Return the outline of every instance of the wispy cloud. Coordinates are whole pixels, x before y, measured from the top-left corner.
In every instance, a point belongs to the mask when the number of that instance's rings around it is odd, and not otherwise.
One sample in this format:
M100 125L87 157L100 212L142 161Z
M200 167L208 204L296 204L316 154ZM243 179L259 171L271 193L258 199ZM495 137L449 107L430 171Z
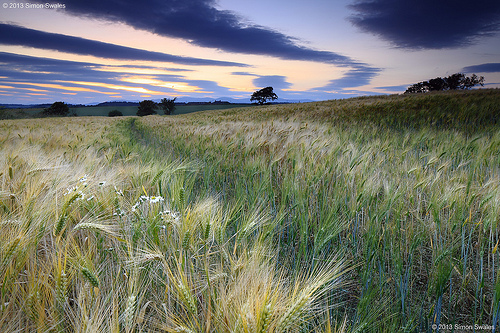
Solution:
M398 47L410 49L436 49L461 47L472 44L479 38L486 36L492 36L500 31L500 1L484 0L420 0L416 1L388 0L359 0L348 6L357 13L348 19L363 31L377 35Z
M488 63L484 64L476 65L466 67L462 69L463 72L470 73L500 73L500 63Z
M169 54L138 49L77 37L60 34L46 32L8 24L0 23L0 44L7 45L16 45L64 52L81 55L88 55L103 58L107 58L121 60L132 60L153 61L168 62L185 65L222 66L249 67L245 64L234 62L178 56Z

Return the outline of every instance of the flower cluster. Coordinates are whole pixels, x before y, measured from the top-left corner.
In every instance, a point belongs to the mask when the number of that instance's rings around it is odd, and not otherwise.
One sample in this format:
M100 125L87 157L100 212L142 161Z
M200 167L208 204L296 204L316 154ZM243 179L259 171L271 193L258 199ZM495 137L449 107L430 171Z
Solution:
M135 203L132 207L132 212L135 212L139 206L145 203L156 204L154 203L159 203L164 201L164 198L160 196L148 196L142 195L139 199L139 201Z
M86 195L83 190L84 189L88 187L88 175L86 174L84 175L78 179L78 184L67 188L65 193L64 191L63 196L78 194L78 196L75 200L81 200L85 199ZM104 187L106 183L106 181L101 181L98 183L99 187ZM95 199L95 195L91 195L85 200L90 201L94 199ZM116 188L115 186L115 190L118 191ZM120 194L123 196L123 193ZM119 194L121 193L116 192Z
M82 200L85 198L85 194L80 190L78 186L75 186L67 188L67 191L64 193L62 194L65 196L72 194L78 194L78 196L76 200Z
M159 195L149 195L143 187L144 195L140 196L130 210L126 209L122 206L119 203L118 197L124 197L124 192L116 186L113 186L113 190L115 195L115 204L112 215L121 218L128 216L133 219L138 217L143 218L147 216L150 218L159 218L166 224L179 221L180 217L180 213L169 210L167 204L165 204L165 198ZM74 186L68 187L64 195L76 196L75 201L86 199L86 201L96 200L96 192L92 192L91 187L89 187L89 176L86 174L74 181ZM103 189L106 185L106 181L98 181L96 187ZM135 217L128 215L133 213Z

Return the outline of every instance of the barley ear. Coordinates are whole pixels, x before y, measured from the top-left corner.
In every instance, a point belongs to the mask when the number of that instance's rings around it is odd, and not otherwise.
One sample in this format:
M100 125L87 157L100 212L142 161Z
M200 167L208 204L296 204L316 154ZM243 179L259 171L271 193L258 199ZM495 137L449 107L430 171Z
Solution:
M180 209L183 210L185 206L185 192L184 187L181 187L179 190L179 199Z
M53 232L53 235L57 237L58 236L59 236L64 229L68 216L65 214L63 214L59 219L57 223L55 224Z
M189 248L190 239L191 237L189 229L185 232L182 242L182 248L187 251Z
M94 287L98 288L99 286L99 281L97 277L89 269L85 267L84 266L81 270L81 271L83 275Z
M277 332L283 332L288 330L294 327L300 319L300 315L302 314L306 307L309 300L308 295L304 295L300 298L287 310L278 323Z
M65 274L64 270L62 270L56 281L56 299L59 305L63 305L66 302L67 296L68 279L66 274Z
M190 311L193 316L197 317L197 307L194 296L192 294L188 288L182 283L178 283L178 288L180 292L181 299L186 307Z
M124 311L123 315L125 327L131 330L134 317L134 315L136 311L137 302L136 301L136 296L132 295L128 297L127 301L127 305Z
M261 315L260 313L260 318L259 322L257 326L257 333L263 333L267 332L269 325L271 317L271 313L272 309L271 304L267 304L262 310Z
M10 262L15 252L18 247L20 240L20 236L13 241L12 242L9 246L2 261L2 266L0 267L6 267Z

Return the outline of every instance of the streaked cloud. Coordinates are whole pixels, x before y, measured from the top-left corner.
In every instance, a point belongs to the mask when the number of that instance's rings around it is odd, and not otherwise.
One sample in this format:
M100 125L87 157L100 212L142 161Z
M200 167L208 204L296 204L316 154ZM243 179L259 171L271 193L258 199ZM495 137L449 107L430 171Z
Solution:
M97 57L120 60L131 60L154 61L167 62L185 65L223 66L248 67L248 65L241 63L189 57L178 56L169 54L138 49L77 37L60 34L46 32L8 24L0 23L0 44L30 47L82 55L88 55Z
M26 90L26 87L47 88L58 91L90 92L111 95L116 95L118 91L125 94L128 92L133 93L160 96L178 95L182 93L211 93L224 94L228 93L230 89L220 86L217 82L206 80L194 80L178 74L164 74L160 69L158 75L151 72L145 74L133 73L134 67L127 73L127 66L113 66L112 71L106 71L107 66L94 63L44 58L0 52L0 78L0 88L19 90Z

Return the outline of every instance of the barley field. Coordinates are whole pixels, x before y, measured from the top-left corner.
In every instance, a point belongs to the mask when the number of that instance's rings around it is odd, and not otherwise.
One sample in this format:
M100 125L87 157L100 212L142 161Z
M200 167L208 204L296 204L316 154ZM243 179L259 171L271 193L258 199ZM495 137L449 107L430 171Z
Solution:
M500 89L404 96L367 97L311 103L214 110L175 116L57 118L0 120L0 332L428 332L434 332L433 327L465 327L477 325L496 331L500 315L500 234Z

